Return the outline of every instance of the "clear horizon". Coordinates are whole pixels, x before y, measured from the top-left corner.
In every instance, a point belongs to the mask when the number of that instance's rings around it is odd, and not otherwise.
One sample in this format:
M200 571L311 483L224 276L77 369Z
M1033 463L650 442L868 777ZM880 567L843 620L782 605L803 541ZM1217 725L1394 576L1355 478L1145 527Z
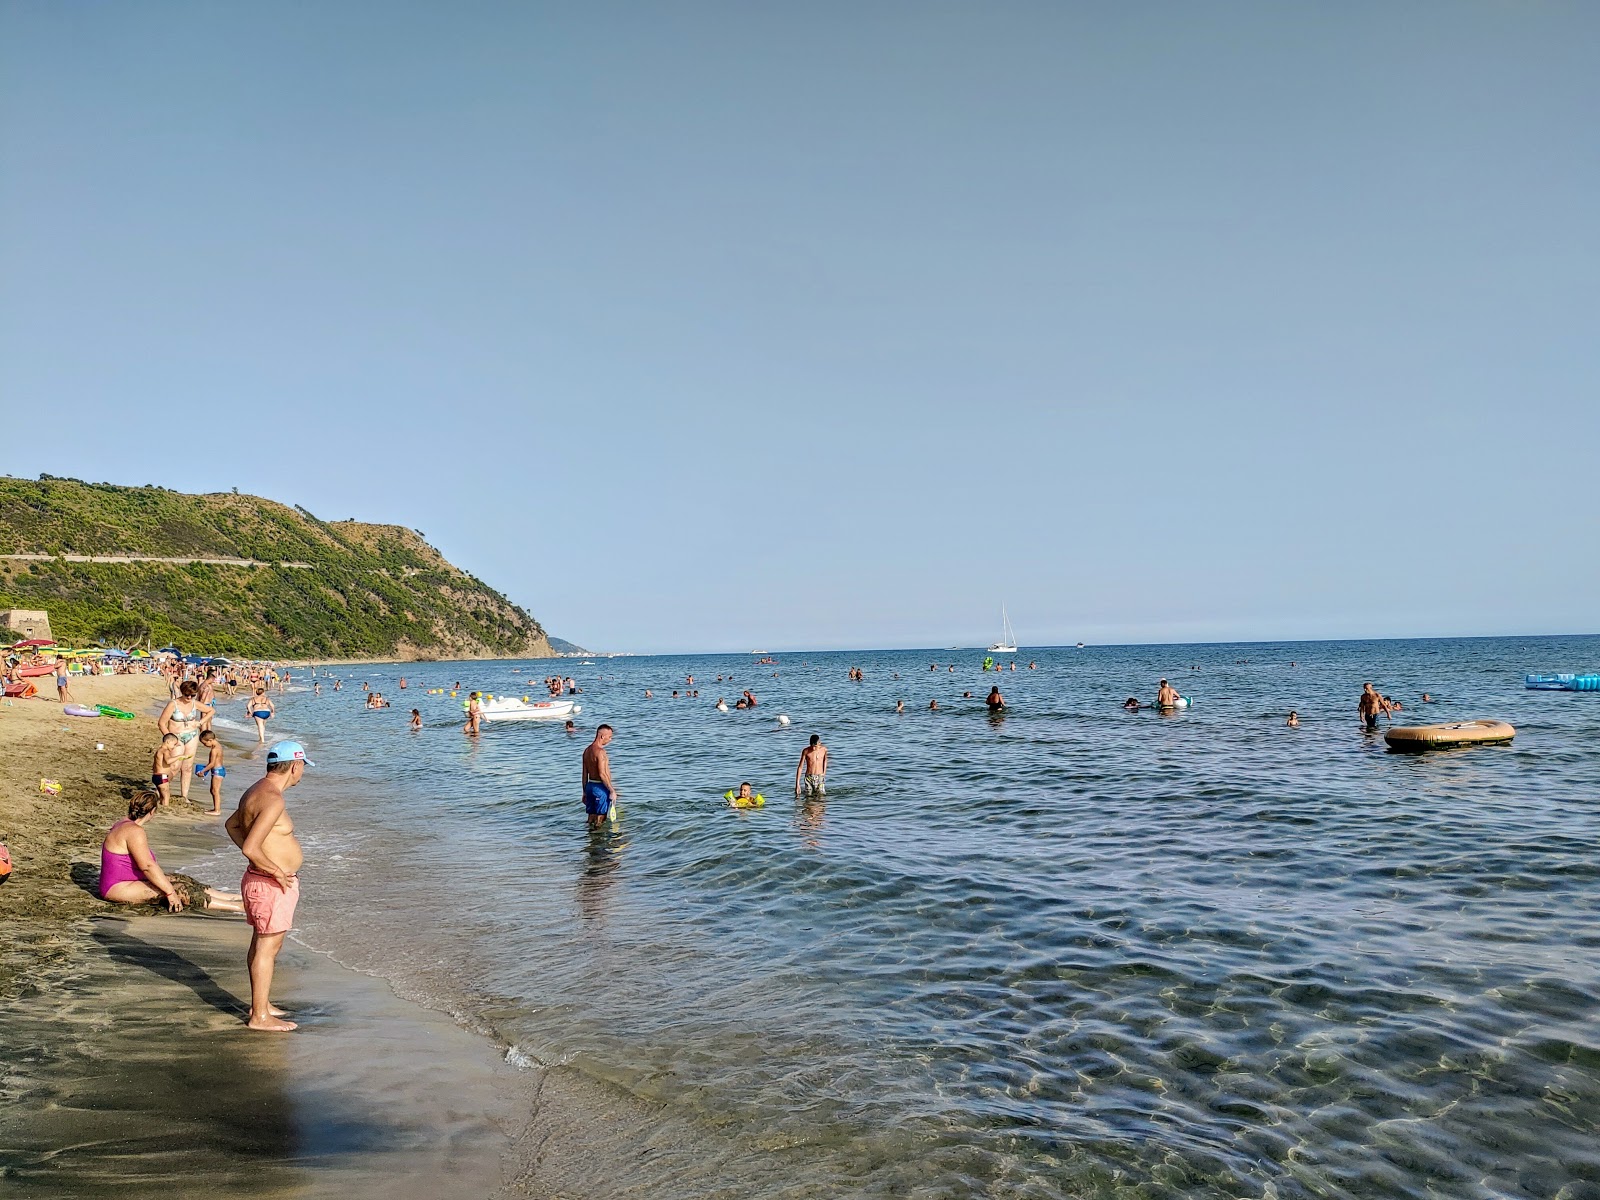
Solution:
M1600 7L1463 2L1304 9L1259 1L1121 9L899 5L768 10L703 2L668 9L477 2L240 8L174 0L96 8L0 2L0 390L9 422L0 471L261 495L321 515L409 526L567 640L601 650L994 641L1004 603L1024 644L1160 644L1542 634L1590 625L1600 582L1597 511L1582 474L1600 443L1599 160L1591 152Z

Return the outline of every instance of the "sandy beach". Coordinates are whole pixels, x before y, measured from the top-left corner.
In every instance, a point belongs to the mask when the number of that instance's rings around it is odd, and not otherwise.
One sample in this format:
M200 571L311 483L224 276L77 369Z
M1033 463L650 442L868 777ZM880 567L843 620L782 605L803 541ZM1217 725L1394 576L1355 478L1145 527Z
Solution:
M247 928L237 916L119 911L94 895L99 840L143 781L155 736L151 717L167 692L163 680L144 676L73 679L77 699L138 712L136 721L66 718L52 698L0 706L0 784L8 801L3 835L17 866L0 895L5 934L0 943L4 1118L0 1120L0 1173L37 1196L382 1196L386 1198L503 1194L511 1139L526 1121L518 1068L506 1065L494 1046L441 1016L397 999L385 983L349 970L291 941L279 965L279 996L303 1026L292 1038L257 1034L243 1028ZM204 859L217 871L220 825L194 806L159 816L150 828L152 847L170 869ZM248 779L253 767L235 745L230 754ZM39 792L40 777L62 785L56 796Z

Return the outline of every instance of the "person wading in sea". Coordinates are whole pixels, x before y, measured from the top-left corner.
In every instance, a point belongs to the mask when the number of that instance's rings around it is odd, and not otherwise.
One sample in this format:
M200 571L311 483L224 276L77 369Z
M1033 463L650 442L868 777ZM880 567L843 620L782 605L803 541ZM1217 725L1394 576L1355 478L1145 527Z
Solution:
M825 790L825 778L828 765L828 752L826 746L821 743L819 735L812 734L808 746L803 750L797 765L795 780L795 792L797 796L821 797Z
M606 748L612 739L614 732L609 723L598 726L592 743L584 750L582 758L582 794L588 829L600 829L608 818L615 824L618 814L616 803L618 794L612 781Z
M282 1019L285 1014L269 1002L276 957L292 925L299 894L298 873L304 856L286 809L284 792L299 783L308 764L302 744L294 741L279 741L268 750L266 775L242 793L237 810L226 822L227 833L249 861L240 888L245 913L254 933L246 956L252 991L248 1027L254 1030L287 1032L297 1028L296 1023Z
M1373 684L1369 682L1364 684L1358 707L1358 712L1366 732L1375 732L1378 728L1378 719L1380 715L1387 715L1390 711L1390 705L1374 688Z

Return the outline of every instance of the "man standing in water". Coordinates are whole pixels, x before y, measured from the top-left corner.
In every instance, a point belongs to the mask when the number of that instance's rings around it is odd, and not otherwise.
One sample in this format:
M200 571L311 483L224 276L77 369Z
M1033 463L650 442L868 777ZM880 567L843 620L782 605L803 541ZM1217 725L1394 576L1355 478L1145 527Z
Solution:
M616 805L617 793L612 781L606 748L612 739L614 731L610 724L602 724L597 729L593 740L582 754L582 791L588 829L600 829L608 818L615 824L618 813Z
M826 746L820 743L820 735L812 734L808 746L803 750L797 765L795 780L795 795L810 798L822 797L825 789L825 777L828 765L828 752Z
M1374 688L1373 684L1369 682L1364 685L1357 709L1366 732L1375 732L1378 728L1378 717L1389 712L1390 706Z
M1176 690L1169 683L1167 679L1163 678L1159 681L1158 693L1156 703L1158 708L1165 709L1175 708L1180 697Z
M252 989L248 1028L265 1031L292 1031L297 1024L283 1019L284 1013L269 1002L276 957L291 926L299 895L297 874L304 855L286 810L284 792L299 783L308 764L302 744L288 740L276 743L268 750L266 775L241 794L238 807L225 824L229 835L250 863L240 883L244 910L253 932L246 960Z

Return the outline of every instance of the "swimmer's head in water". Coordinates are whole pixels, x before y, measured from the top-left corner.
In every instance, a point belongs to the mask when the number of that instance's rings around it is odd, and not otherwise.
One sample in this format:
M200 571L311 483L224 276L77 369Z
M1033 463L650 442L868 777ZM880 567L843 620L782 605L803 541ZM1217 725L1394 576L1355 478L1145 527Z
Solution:
M738 794L739 798L748 798L751 794L751 785L748 781L739 783Z

